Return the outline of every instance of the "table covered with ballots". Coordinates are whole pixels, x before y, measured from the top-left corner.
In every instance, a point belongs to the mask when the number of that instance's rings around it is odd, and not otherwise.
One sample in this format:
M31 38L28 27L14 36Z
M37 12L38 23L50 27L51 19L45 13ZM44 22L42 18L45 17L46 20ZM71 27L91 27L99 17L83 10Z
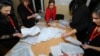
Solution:
M45 27L46 23L41 21L37 23L38 24L30 28L22 28L21 30L24 37L18 42L19 43L15 45L5 56L51 56L44 53L39 53L38 55L34 54L37 52L33 49L32 50L32 46L36 46L34 45L39 44L45 42L45 43L50 40L54 39L61 38L61 35L66 32L65 28L68 27L69 23L67 20L58 20L60 21L50 23L51 27L46 27L46 25ZM84 52L82 48L80 46L82 43L76 39L75 39L71 36L68 37L64 40L69 42L68 43L64 42L60 42L56 45L51 46L49 47L50 51L49 55L50 54L51 52L52 56L64 56L64 54L68 55L69 56L82 56L79 54L84 54ZM59 27L56 26L58 25ZM62 29L63 28L65 29Z

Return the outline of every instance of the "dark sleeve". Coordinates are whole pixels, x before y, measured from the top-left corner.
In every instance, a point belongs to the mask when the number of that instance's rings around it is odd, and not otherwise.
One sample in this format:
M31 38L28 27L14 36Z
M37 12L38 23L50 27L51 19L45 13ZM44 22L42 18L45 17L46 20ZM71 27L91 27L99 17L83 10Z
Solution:
M91 23L92 22L88 22L82 25L83 26L76 27L77 32L82 32L80 31L88 30L88 28Z
M82 25L87 22L92 20L90 20L90 16L89 9L84 5L82 6L75 11L72 16L72 22L70 24L71 28L75 28Z
M22 19L23 20L27 20L27 16L29 16L29 12L28 14L26 10L25 12L25 8L21 5L19 5L17 9L17 11L19 15Z
M77 12L76 10L72 16L72 22L70 24L71 28L75 28L76 26L79 22L83 14L82 10L81 13L79 9Z
M0 40L2 37L3 36L7 38L9 38L13 37L12 34L8 33L7 32L7 28L6 30L4 23L3 25L4 21L2 20L0 20Z

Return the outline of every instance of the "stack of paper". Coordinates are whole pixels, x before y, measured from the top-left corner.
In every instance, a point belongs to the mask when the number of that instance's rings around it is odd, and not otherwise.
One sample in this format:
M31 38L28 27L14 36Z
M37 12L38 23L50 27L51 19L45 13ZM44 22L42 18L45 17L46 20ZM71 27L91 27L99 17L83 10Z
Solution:
M13 52L12 54L8 55L9 56L35 56L31 50L30 48L24 48Z
M69 20L59 20L60 25L64 27L65 25L65 27L70 25L68 24L70 23Z
M53 27L55 27L59 24L55 22L54 22L50 22L49 25Z
M10 51L10 52L4 56L35 56L33 51L31 50L31 46L23 43L19 43L11 50Z
M62 53L59 45L55 46L51 46L50 49L53 56L63 56L63 53Z
M35 13L36 19L41 19L42 18L39 14Z
M37 38L38 40L37 36L33 37L29 37L24 39L19 40L21 41L29 44L34 45L37 43Z
M60 43L59 45L53 46L50 47L51 52L53 56L63 56L65 54L69 56L80 56L80 54L84 54L84 52L82 48L80 46L71 44L72 43Z
M34 36L35 35L39 33L40 31L39 27L35 26L34 27L28 28L22 28L21 31L24 37L28 35Z
M71 43L78 45L82 45L82 43L78 40L70 36L68 37L66 37L65 40L70 42Z
M75 54L73 55L82 54L84 53L84 52L82 48L80 46L74 45L70 43L60 43L60 47L63 52L69 55Z
M41 22L41 21L37 23L36 26L38 26L41 30L46 27L45 25L47 24L45 22Z
M58 28L49 27L47 28L42 29L39 36L38 37L38 41L37 42L45 41L49 40L53 38L61 37L61 33L62 35L65 31Z

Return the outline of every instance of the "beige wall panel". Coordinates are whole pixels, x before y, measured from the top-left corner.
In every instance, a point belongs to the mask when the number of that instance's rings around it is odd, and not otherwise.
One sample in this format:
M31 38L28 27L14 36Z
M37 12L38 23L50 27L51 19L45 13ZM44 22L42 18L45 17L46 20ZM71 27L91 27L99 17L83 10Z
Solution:
M57 14L64 14L65 18L66 19L70 19L72 17L69 15L69 11L68 7L69 9L68 5L56 5L57 7ZM44 0L45 10L48 5L48 1L50 0Z

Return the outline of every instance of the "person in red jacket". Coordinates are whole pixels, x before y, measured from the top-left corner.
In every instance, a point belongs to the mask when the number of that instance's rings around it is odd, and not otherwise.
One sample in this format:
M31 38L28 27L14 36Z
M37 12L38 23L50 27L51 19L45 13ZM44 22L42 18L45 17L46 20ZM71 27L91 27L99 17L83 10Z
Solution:
M50 0L49 3L48 7L46 8L45 19L47 23L47 25L50 21L54 21L56 18L56 10L55 1L54 0Z

